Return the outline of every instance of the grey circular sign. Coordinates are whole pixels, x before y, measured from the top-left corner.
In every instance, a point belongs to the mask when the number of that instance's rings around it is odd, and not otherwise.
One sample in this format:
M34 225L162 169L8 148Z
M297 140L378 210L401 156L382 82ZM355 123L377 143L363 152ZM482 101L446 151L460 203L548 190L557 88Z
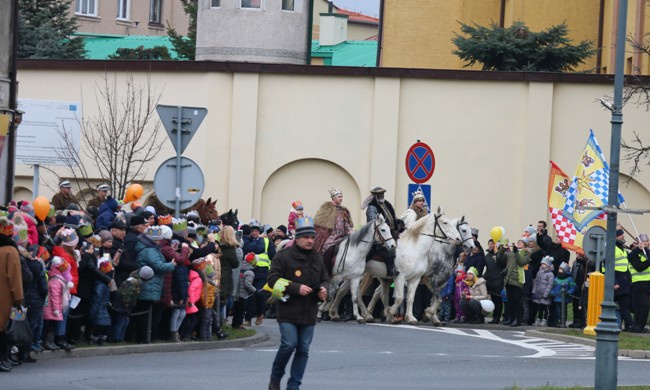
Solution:
M590 259L596 261L603 260L605 256L605 251L606 229L600 226L594 226L588 229L584 235L582 246L586 256Z
M181 157L181 184L179 190L181 198L180 209L185 209L191 207L196 204L203 194L205 187L204 177L201 168L192 160L185 157ZM176 197L176 157L172 157L161 164L156 172L154 179L154 189L159 200L167 207L174 209Z

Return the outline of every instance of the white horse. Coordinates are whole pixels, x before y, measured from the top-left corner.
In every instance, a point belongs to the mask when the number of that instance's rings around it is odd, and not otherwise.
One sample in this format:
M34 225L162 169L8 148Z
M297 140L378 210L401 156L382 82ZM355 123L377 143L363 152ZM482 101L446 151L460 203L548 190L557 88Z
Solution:
M382 245L392 252L396 249L396 240L391 236L390 228L381 215L373 221L368 223L345 239L340 243L333 267L331 284L332 288L329 295L334 299L319 309L319 317L323 310L329 309L330 318L334 321L338 321L338 305L349 289L351 291L354 317L360 323L365 323L364 317L359 314L359 307L365 315L365 306L359 295L359 283L366 266L366 257L374 244ZM336 287L340 281L345 282L337 289Z
M456 242L462 238L456 228L445 215L442 208L438 207L437 211L417 221L401 235L397 249L395 263L395 267L401 273L393 280L395 284L394 294L395 302L391 308L387 306L389 284L384 273L377 272L377 266L370 261L366 268L369 274L380 278L381 285L376 291L368 307L368 315L366 320L370 322L374 320L370 316L379 297L381 297L385 308L384 313L388 322L394 322L394 315L404 299L404 284L408 285L407 306L405 320L412 324L418 323L412 312L413 300L417 286L430 267L430 258L427 254L435 247L454 247Z
M455 246L447 248L441 247L436 251L435 245L429 252L430 267L427 274L428 276L427 284L432 294L431 306L425 310L425 314L436 327L442 325L437 316L437 311L441 300L440 293L453 273L455 261L454 256ZM460 243L465 250L470 250L475 247L474 243L474 239L471 233L471 228L468 222L462 217L450 221L451 224L455 226L461 237Z

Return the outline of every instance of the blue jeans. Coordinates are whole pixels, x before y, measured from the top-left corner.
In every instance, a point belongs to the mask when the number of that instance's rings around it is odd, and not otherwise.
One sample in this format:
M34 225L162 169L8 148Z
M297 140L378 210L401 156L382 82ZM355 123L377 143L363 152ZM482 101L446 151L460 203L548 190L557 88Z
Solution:
M110 329L110 335L111 341L116 342L124 342L125 338L127 327L129 323L129 316L124 313L114 313L112 325Z
M295 352L291 367L290 377L287 383L287 389L299 389L307 364L309 352L309 347L312 341L315 325L300 325L284 322L278 322L281 335L281 343L273 363L271 377L279 381L284 376L286 366L293 353Z

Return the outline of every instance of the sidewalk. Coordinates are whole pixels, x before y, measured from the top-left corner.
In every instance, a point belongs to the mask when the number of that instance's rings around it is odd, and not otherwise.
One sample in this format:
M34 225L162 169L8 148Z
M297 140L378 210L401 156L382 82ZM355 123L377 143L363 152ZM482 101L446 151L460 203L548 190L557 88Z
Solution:
M254 336L239 339L201 342L182 342L178 343L166 342L147 344L115 345L107 345L99 347L91 347L77 348L67 352L62 350L53 352L48 350L38 354L31 353L38 360L44 360L60 358L76 358L143 353L168 352L191 351L216 349L237 348L241 348L264 342L269 340L269 336L263 333L258 332Z
M573 336L537 330L526 330L524 336L542 338L565 342L586 345L596 348L596 340ZM650 359L650 351L640 350L636 350L618 349L618 356L639 359Z

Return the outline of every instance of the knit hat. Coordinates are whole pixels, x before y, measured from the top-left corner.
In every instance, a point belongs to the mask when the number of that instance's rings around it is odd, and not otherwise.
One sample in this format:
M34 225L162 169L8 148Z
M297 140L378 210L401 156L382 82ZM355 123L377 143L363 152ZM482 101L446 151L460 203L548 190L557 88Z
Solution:
M112 235L109 231L105 230L103 230L98 233L98 234L101 238L101 242L102 244L108 241L112 241L113 240L113 236Z
M70 264L66 261L62 259L62 262L57 265L57 269L62 273L66 272L67 271L71 269Z
M50 209L48 213L47 217L51 217L55 216L56 212L56 210L54 206L55 205L50 205Z
M208 264L205 270L205 273L208 278L213 278L216 274L216 272L213 266L209 264Z
M129 226L134 226L147 224L145 218L141 215L133 214L135 215L132 215L130 220L129 222Z
M542 259L541 263L551 267L553 267L553 264L554 258L550 256L546 256Z
M110 228L113 229L121 229L126 230L128 227L121 219L117 218L111 223Z
M3 216L4 217L0 217L0 235L7 237L13 237L14 235L14 231L13 222L11 221L7 218Z
M21 211L28 214L33 215L34 211L32 206L31 205L28 201L22 201L21 205L20 206L20 211Z
M562 262L559 267L560 268L558 269L563 271L563 273L568 274L570 272L570 268L568 264L566 262Z
M310 236L315 237L316 233L314 226L313 218L307 216L296 220L295 225L296 227L295 238L307 237Z
M625 234L624 230L622 229L617 229L616 231L616 235L617 237Z
M80 225L81 221L81 219L79 215L73 215L71 214L66 217L64 224L65 227L74 229L78 229Z
M161 227L159 226L152 226L147 229L145 233L147 237L154 241L161 240L163 237L163 232Z
M188 221L199 222L200 222L200 216L197 210L190 210L185 216Z
M531 224L524 229L524 232L528 234L529 236L535 234L536 234L536 229Z
M78 243L79 239L74 229L66 228L61 232L62 244L63 245L71 247L75 247Z
M274 231L271 225L265 224L262 229L263 232L267 234L268 234Z
M21 223L17 223L15 216L14 218L13 233L13 239L18 246L27 247L29 243L28 234L28 227L22 218L20 217Z
M467 271L466 274L473 274L476 278L478 275L478 271L475 267L471 266Z
M252 253L248 253L244 258L246 262L254 266L256 265L257 261L257 257L254 253L250 252Z
M242 235L244 236L248 236L250 235L251 229L249 225L245 224L240 226L240 230L242 231Z
M145 211L150 212L152 215L157 216L157 214L155 208L152 206L150 205L145 207Z
M142 267L141 267L138 273L141 280L146 281L147 281L153 278L154 274L154 272L152 268L148 266L144 266Z
M192 264L192 268L198 271L201 271L206 269L208 264L207 263L205 259L206 258L198 258L200 259L193 260L191 266Z
M111 261L109 260L100 260L99 267L100 271L105 274L109 273L109 272L113 271L113 267Z
M279 225L277 228L277 230L280 230L286 237L287 231L287 227L284 225Z
M171 239L173 235L172 229L168 226L164 225L159 226L162 230L162 235L163 239L171 240Z
M303 208L302 202L300 201L296 201L292 202L292 208L296 210L302 210Z

